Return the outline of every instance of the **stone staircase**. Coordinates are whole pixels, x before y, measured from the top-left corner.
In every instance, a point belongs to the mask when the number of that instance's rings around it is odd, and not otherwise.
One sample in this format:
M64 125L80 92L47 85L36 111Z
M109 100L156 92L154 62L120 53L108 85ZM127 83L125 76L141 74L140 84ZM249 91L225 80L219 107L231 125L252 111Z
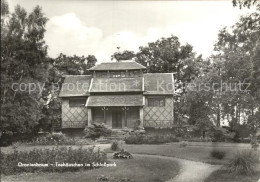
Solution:
M96 142L104 144L109 143L110 143L114 140L122 140L132 131L134 130L130 129L112 129L112 133L111 136L101 138L96 141Z

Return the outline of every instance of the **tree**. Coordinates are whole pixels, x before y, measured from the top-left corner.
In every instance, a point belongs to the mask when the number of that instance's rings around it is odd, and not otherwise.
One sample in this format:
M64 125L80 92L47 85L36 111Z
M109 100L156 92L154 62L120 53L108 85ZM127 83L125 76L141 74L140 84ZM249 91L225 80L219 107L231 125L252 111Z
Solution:
M92 67L96 64L97 60L94 55L89 55L88 57L82 56L80 57L75 55L73 56L68 56L64 54L61 53L54 61L53 63L54 67L58 70L64 75L78 75L82 74L85 75L89 73L87 69L91 68Z
M115 59L118 61L123 60L130 60L134 58L135 57L135 53L132 51L124 50L126 51L121 52L119 51L114 53L111 57L112 60Z
M47 19L39 6L35 7L32 12L28 14L21 6L17 5L14 12L11 15L8 10L8 6L5 1L1 1L1 8L6 9L4 13L6 18L5 21L1 22L1 56L2 60L1 75L2 82L1 87L1 110L2 132L7 133L24 133L33 132L35 127L42 116L41 109L44 104L41 99L41 87L47 77L46 72L50 61L47 58L47 47L45 44L44 39L45 26Z
M239 6L240 9L244 7L250 8L252 5L258 5L256 4L260 2L257 0L234 0L232 1L233 5L233 6L237 7L235 6Z
M242 83L241 90L231 93L225 93L221 95L222 116L227 118L229 121L231 126L235 128L240 123L241 113L246 114L246 118L242 118L249 125L257 121L255 115L259 109L258 91L259 89L259 81L258 77L259 73L259 61L258 49L260 30L260 12L259 14L260 7L258 1L245 0L247 1L234 1L233 6L240 6L240 8L246 7L250 8L252 5L256 5L256 11L250 14L240 17L239 21L232 27L230 32L227 28L220 30L218 40L215 47L218 59L222 60L221 73L222 73L221 78L224 83Z
M162 38L158 40L155 42L148 43L148 46L138 48L141 50L136 54L136 61L147 67L148 71L148 72L152 72L169 73L177 72L177 77L179 77L181 67L183 66L183 60L184 60L193 56L194 54L192 51L192 46L188 44L181 46L178 37L172 35L171 37L166 38Z

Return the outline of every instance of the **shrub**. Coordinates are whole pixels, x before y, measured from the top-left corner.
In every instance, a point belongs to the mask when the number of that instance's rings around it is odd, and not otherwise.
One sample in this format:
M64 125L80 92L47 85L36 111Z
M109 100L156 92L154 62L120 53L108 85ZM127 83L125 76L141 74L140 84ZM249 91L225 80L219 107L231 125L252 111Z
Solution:
M94 162L106 162L107 158L106 159L106 154L102 152L101 153L99 149L94 151L94 146L86 149L81 148L75 149L70 148L72 147L57 147L50 149L35 149L31 151L20 151L14 150L13 153L6 154L1 152L1 173L7 175L11 175L24 172L35 172L39 171L52 172L76 171L80 169L91 169L95 167L91 165L93 161ZM17 165L21 163L26 164L46 164L46 167L33 166L23 167ZM73 167L66 167L56 166L57 162L59 164L78 164L81 166ZM86 166L85 164L90 164L90 166Z
M160 144L172 142L179 142L178 138L177 138L173 135L140 135L132 134L125 138L126 145L127 144Z
M133 157L129 152L123 149L119 152L114 153L113 158L118 159L132 159Z
M51 133L53 134L48 133L47 135L38 137L36 139L29 143L29 144L34 145L73 145L75 144L75 140L72 138L66 137L64 133L58 132L60 133Z
M119 144L119 142L117 141L113 141L110 148L112 151L116 151L120 149Z
M107 128L106 127L104 124L100 124L94 123L94 124L85 128L83 132L85 136L85 138L97 139L98 138L102 136L110 136L112 132L112 130Z
M188 142L186 141L181 141L180 143L180 147L186 147L188 144Z
M220 160L224 158L226 154L224 151L214 150L213 151L212 150L210 154L211 156L212 157Z
M252 149L257 150L257 149L259 146L259 145L256 135L250 135L250 142Z
M228 165L227 166L228 169L231 173L243 175L250 175L254 174L256 165L259 161L259 157L251 150L244 150L246 151L237 152L234 156L230 161Z
M211 135L210 133L212 140L212 142L224 142L225 140L225 133L224 135L223 131L219 130L215 130L211 131Z

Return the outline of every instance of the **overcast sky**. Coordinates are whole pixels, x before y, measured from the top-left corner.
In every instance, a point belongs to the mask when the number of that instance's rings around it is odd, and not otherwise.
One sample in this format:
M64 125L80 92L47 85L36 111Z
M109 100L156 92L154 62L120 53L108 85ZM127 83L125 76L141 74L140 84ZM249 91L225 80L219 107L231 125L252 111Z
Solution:
M117 50L116 47L121 47L120 50L125 50L138 51L139 46L147 45L148 42L155 41L162 37L167 37L172 34L179 37L181 44L189 43L194 46L194 50L205 57L209 56L213 49L213 45L216 40L219 29L224 26L232 26L238 19L240 14L246 12L232 6L232 1L103 1L49 0L8 0L11 12L17 3L30 12L37 4L41 6L45 14L49 19L46 28L45 40L49 48L49 56L56 57L61 53L71 55L75 54L79 56L92 54L96 56L99 62L110 60L110 56Z

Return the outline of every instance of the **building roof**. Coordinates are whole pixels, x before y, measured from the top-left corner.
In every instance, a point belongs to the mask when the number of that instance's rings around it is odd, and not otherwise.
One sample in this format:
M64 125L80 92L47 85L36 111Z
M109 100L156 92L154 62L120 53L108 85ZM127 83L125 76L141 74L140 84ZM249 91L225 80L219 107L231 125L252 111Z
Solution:
M169 73L147 73L142 77L135 77L113 78L94 78L90 75L72 75L66 76L60 92L59 97L71 97L88 96L92 93L112 93L135 92L143 92L144 95L170 95L174 94L174 85L173 74Z
M67 97L88 96L89 94L89 92L88 92L91 81L92 76L90 75L68 75L64 77L66 78L65 79L62 85L61 91L60 92L59 97Z
M93 78L93 83L92 81L90 92L139 92L143 91L143 78L141 77L126 77L124 78Z
M138 63L134 61L128 60L124 60L126 61L114 62L107 62L101 63L89 69L90 70L95 71L99 71L116 70L136 70L145 69L147 68Z
M144 74L144 94L148 95L165 94L173 94L174 92L174 83L173 74L171 73L148 73Z
M86 106L92 107L107 106L143 106L144 104L142 95L104 95L100 96L94 95L96 96L90 96L87 101Z

